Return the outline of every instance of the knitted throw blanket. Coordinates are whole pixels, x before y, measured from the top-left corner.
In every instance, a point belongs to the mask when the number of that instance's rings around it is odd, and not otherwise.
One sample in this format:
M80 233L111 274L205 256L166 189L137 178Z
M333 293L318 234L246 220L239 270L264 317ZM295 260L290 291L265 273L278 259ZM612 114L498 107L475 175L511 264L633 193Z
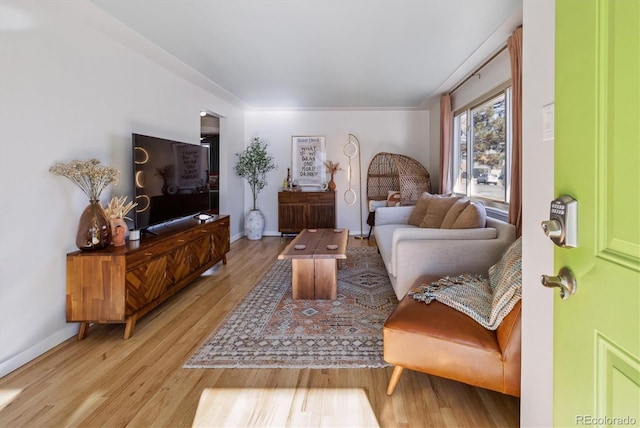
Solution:
M522 283L521 274L521 237L506 251L502 259L489 269L489 280L480 275L467 274L454 277L445 277L430 284L423 284L417 288L409 291L408 295L417 300L427 303L436 300L469 316L489 330L495 330L509 313L521 298Z

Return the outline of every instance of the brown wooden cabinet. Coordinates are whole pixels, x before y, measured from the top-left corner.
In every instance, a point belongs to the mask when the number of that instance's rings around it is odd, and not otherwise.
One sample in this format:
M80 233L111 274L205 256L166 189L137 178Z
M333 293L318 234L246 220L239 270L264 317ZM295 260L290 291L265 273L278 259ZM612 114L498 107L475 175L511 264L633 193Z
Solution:
M309 192L292 192L284 191L278 193L278 227L281 234L298 233L306 228L336 228L336 199L335 192L331 191Z
M78 340L85 338L90 323L126 323L124 338L128 338L132 335L137 319L158 305L191 282L205 271L220 261L226 264L226 254L230 248L230 228L229 216L221 215L202 223L194 219L187 219L159 229L157 237L144 238L140 241L130 241L124 246L95 251L76 251L67 255L67 297L66 310L67 322L81 322Z

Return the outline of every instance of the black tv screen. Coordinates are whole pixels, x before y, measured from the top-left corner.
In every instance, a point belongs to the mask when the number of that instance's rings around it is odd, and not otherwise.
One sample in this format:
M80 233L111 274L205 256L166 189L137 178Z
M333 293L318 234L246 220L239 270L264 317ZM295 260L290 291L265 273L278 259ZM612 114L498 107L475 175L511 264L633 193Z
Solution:
M134 133L132 137L133 143L133 153L135 197L138 204L135 213L135 228L144 230L156 225L172 220L209 211L209 149L203 146L164 139Z

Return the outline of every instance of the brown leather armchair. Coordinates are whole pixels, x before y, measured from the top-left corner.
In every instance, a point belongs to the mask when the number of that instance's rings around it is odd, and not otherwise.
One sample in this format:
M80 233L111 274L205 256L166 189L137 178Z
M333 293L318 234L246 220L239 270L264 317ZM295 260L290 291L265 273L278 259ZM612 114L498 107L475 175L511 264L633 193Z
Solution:
M399 304L385 322L383 330L385 361L395 366L387 388L387 395L392 394L405 368L430 374L515 396L520 396L521 344L521 304L520 300L495 331L486 329L470 317L435 300L428 304L416 300L407 295ZM432 276L425 276L418 279L416 284L433 282L440 278Z

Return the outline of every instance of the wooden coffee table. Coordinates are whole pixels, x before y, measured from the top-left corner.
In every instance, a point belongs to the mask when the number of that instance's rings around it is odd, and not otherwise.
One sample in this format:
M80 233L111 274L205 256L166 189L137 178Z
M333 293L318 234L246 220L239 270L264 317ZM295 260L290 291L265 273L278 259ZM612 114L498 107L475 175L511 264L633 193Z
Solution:
M278 257L278 259L292 259L292 289L293 299L335 299L337 295L337 272L339 259L346 259L346 252L348 236L348 229L304 229L285 249Z

